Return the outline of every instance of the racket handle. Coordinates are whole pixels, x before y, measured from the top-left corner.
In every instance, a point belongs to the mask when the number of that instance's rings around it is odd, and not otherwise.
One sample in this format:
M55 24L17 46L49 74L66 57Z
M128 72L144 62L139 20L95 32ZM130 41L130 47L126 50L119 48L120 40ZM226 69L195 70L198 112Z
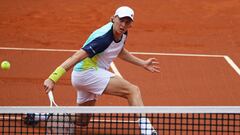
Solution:
M58 106L55 101L54 98L52 91L49 91L48 94L49 99L50 103L51 108L53 105Z

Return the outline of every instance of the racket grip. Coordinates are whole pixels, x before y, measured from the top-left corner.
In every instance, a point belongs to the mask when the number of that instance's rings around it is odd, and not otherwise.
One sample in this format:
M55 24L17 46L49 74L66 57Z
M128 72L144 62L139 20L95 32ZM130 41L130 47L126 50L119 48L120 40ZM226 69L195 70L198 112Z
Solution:
M49 99L50 103L51 108L53 105L58 106L55 101L54 98L52 91L49 91L48 94Z
M49 90L48 95L50 102L54 101L54 99L52 91L50 91Z

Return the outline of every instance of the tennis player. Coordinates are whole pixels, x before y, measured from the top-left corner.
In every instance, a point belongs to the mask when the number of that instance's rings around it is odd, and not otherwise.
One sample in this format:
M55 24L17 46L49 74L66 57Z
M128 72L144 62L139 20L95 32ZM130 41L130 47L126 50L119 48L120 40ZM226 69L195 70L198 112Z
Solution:
M80 106L94 106L98 97L103 94L118 96L127 99L130 106L144 106L143 102L139 88L135 85L109 71L110 65L116 57L118 57L126 61L141 67L151 72L159 72L158 62L157 62L156 58L151 58L144 60L137 57L133 55L125 48L125 44L128 36L128 29L132 27L134 19L134 12L131 8L126 6L122 6L117 9L112 17L110 22L93 32L89 37L81 49L74 54L59 66L44 82L44 88L47 93L52 90L57 82L67 71L73 67L73 71L71 77L72 85L77 91L77 104Z

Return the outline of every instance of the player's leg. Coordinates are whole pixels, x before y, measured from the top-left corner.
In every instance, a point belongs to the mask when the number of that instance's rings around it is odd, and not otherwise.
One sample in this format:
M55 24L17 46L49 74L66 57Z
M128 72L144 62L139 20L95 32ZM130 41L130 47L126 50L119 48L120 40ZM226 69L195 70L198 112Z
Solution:
M143 106L143 103L140 90L137 86L132 84L126 80L116 75L116 76L111 77L107 86L103 93L106 94L110 95L119 96L124 98L127 99L130 106Z
M106 94L118 96L125 98L128 100L129 105L134 106L143 106L143 103L140 91L138 87L134 85L122 78L118 76L114 76L113 78L112 76L104 92L104 94ZM157 133L154 129L150 121L146 116L146 114L140 114L139 116L139 120L138 120L141 131L141 134L146 135L157 135Z
M86 71L77 73L78 72L73 72L72 77L72 83L74 87L78 90L78 104L81 105L94 105L97 98L98 95L105 94L113 95L122 97L128 100L130 106L143 106L143 103L140 91L138 87L130 83L124 79L111 73L111 72L99 68L98 70L91 69ZM83 125L87 125L89 121L91 119L88 119L88 122ZM95 101L90 101L94 99ZM144 117L144 113L142 116Z
M95 106L96 102L96 96L94 94L83 91L77 91L77 102L78 106ZM82 127L87 126L88 126L89 123L91 119L92 115L93 114L85 113L76 113L75 116L75 124Z
M97 80L93 75L95 71L95 70L90 69L92 70L88 70L79 72L74 71L72 72L71 81L74 88L76 89L77 93L77 105L80 106L93 106L95 105L97 96L89 91L90 88L91 90L91 85L89 87L88 84L92 84L93 84L94 80ZM89 123L91 118L91 114L86 114L76 113L72 120L75 121L75 124L81 126L87 126Z

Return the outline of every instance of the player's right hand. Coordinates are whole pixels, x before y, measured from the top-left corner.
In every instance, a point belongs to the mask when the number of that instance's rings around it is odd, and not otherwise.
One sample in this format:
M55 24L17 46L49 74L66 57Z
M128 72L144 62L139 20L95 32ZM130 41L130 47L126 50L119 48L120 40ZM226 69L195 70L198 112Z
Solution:
M48 94L48 92L53 90L55 84L52 80L48 78L48 80L47 78L44 82L44 89L47 94Z

